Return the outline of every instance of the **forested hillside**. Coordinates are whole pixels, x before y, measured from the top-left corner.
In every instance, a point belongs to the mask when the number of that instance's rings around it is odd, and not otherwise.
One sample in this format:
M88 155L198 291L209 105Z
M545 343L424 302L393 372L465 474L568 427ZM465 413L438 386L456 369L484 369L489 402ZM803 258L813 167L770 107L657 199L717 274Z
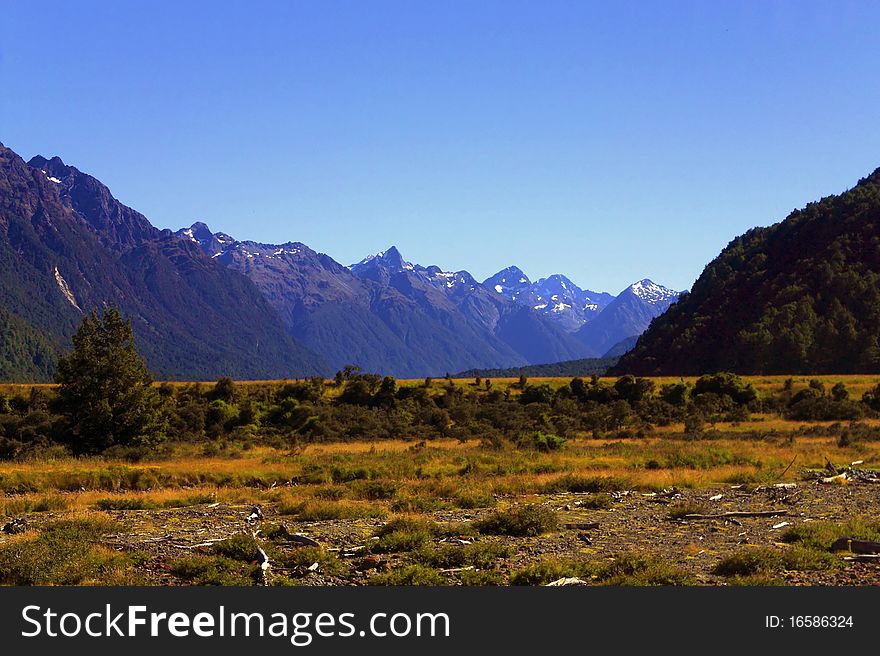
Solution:
M880 368L880 168L849 191L810 204L769 228L756 228L733 240L706 268L689 294L685 294L662 316L654 320L633 351L626 355L613 371L640 374L695 374L726 369L749 374L792 373L876 373Z

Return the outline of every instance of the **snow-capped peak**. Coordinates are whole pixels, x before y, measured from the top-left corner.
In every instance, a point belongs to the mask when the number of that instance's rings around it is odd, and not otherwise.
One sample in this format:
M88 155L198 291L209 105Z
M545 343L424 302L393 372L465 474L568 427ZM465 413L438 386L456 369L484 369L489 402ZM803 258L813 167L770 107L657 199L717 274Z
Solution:
M530 286L531 282L527 276L517 266L511 266L500 271L483 281L483 286L511 299L515 298L518 294Z
M652 305L667 302L678 297L679 293L673 290L657 284L648 279L643 279L632 284L628 289L636 296L642 300Z
M399 271L408 270L413 270L414 266L410 263L404 260L398 249L393 245L388 250L381 251L374 255L372 255L349 267L352 270L363 268L370 265L383 265L391 269Z

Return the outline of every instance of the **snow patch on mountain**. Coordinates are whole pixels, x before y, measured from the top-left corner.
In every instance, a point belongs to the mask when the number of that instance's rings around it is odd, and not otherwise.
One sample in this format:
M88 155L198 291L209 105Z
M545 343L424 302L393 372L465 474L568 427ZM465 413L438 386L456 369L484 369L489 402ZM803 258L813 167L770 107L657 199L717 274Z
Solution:
M642 300L652 305L663 304L678 297L680 293L673 290L657 284L649 279L644 279L632 284L629 289L633 294Z

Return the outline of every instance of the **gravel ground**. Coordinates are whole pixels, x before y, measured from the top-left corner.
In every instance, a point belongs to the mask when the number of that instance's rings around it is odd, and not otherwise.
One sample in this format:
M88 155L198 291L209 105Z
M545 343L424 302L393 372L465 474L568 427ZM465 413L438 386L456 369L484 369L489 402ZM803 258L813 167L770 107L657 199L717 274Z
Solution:
M586 557L594 559L611 558L626 551L658 557L689 573L701 585L723 585L725 580L710 571L724 557L752 546L785 548L779 541L786 528L814 521L842 521L855 516L877 517L879 484L822 485L814 481L798 483L795 487L766 487L750 490L728 486L696 490L668 490L654 495L635 491L616 493L610 507L600 510L584 509L579 504L589 496L569 493L502 499L498 507L536 503L558 511L561 530L533 538L478 536L467 540L500 542L515 547L514 555L496 566L499 571L508 574L546 558ZM275 514L272 508L264 508L265 520L248 525L250 507L213 504L173 510L111 511L106 513L125 527L125 531L106 537L106 545L122 550L136 550L148 555L145 575L150 583L167 585L180 583L170 572L169 563L183 556L209 552L213 542L258 529L266 523L283 523L291 532L309 536L350 564L346 576L330 576L318 570L289 572L306 585L361 585L376 571L388 570L406 563L406 553L364 557L361 548L382 520L342 520L302 523ZM777 578L789 585L872 585L880 583L880 564L848 562L829 571L778 573ZM679 520L668 519L670 509L686 504L702 506L709 515L730 512L779 512L772 516ZM428 516L438 522L468 522L485 515L489 510L435 512ZM42 513L29 520L35 526L58 515ZM281 542L275 548L290 549L298 547ZM450 573L450 582L457 582L457 574Z

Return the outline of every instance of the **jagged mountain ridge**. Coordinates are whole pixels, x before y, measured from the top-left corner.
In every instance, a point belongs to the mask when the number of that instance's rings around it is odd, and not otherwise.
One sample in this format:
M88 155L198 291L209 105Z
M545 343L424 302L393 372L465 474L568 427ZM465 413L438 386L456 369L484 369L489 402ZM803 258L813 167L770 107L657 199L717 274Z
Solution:
M643 279L634 283L625 289L607 305L597 317L583 326L574 335L590 348L604 355L628 338L640 335L648 328L654 318L664 313L679 297L679 293L675 291L657 284L647 279ZM623 355L616 351L612 355Z
M561 327L567 332L573 333L586 323L596 317L615 297L611 294L582 289L564 275L556 274L532 282L519 267L511 266L482 281L483 286L519 304L532 308Z
M69 341L84 313L112 302L131 318L138 345L155 375L170 379L212 379L224 374L243 377L292 376L326 371L326 363L298 344L285 331L277 315L248 279L227 269L171 234L154 228L145 217L116 200L103 183L56 158L34 157L29 164L7 147L0 145L0 296L4 327L0 348L0 378L5 380L48 381L59 353L69 348Z
M214 234L200 221L185 229L177 231L176 236L198 244L211 257L249 276L284 319L293 336L323 355L336 368L353 362L367 370L403 376L440 375L479 363L483 366L518 366L537 361L583 357L587 351L583 345L536 314L485 289L467 271L447 272L436 266L425 267L408 263L394 246L347 268L298 242L278 245L235 240L221 233Z
M226 375L242 378L291 377L316 373L328 374L347 363L360 364L364 369L401 376L437 375L471 367L511 367L594 356L599 354L574 336L555 314L533 307L546 298L562 307L570 299L588 309L582 291L561 275L540 280L529 294L530 305L510 299L474 279L467 271L452 272L407 262L394 246L349 268L297 241L278 245L239 241L200 222L176 233L155 228L145 216L119 202L101 182L58 159L36 156L28 163L3 147L0 228L0 297L4 302L0 320L0 378L45 381L84 313L111 301L132 319L135 334L152 370L163 379L203 379Z

